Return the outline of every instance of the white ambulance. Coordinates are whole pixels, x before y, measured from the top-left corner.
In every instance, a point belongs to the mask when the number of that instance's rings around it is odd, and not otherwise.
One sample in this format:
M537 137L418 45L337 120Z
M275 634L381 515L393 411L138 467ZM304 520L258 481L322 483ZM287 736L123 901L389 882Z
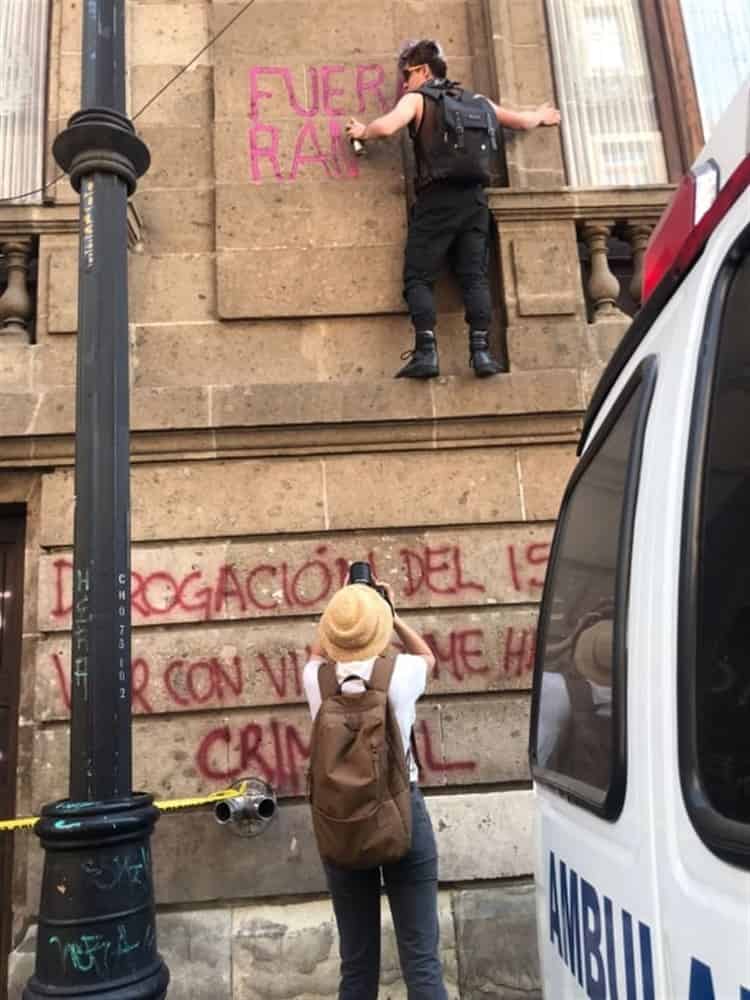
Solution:
M536 876L539 943L545 1000L750 1000L750 79L673 198L651 239L645 263L644 304L598 384L585 421L578 462L563 498L542 603L533 693L530 753L536 800Z

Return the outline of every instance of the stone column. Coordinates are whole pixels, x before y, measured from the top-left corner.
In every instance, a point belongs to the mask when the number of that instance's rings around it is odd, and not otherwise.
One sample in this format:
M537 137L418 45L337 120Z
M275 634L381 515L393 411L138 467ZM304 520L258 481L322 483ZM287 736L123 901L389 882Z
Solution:
M620 290L620 283L610 269L608 259L608 242L614 223L610 221L604 222L585 222L582 227L582 236L590 252L591 270L588 285L588 291L594 307L594 322L611 319L621 319L622 313L616 305Z
M31 237L18 237L0 242L0 254L5 260L7 272L7 288L0 298L0 343L17 342L27 342L29 335L29 327L33 312L33 304L28 285L32 245Z
M490 54L495 78L493 99L515 110L528 110L545 101L555 101L551 50L547 33L544 0L483 0L485 19L490 40ZM509 186L513 188L549 188L562 186L566 181L559 128L540 128L528 133L507 131L506 152Z
M498 220L501 278L504 300L508 353L512 369L574 368L581 364L587 350L586 309L581 280L574 220L544 221L538 217L517 221L501 216ZM493 200L497 207L496 218L502 211L502 196Z
M642 297L643 263L647 244L654 227L651 223L640 222L626 225L625 236L631 247L633 264L633 275L629 287L630 296L640 305Z

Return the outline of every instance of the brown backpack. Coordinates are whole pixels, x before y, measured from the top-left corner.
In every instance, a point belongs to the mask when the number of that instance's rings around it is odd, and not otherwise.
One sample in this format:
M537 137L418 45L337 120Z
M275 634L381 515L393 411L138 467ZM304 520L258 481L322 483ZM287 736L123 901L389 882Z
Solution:
M312 728L309 790L313 827L322 859L346 868L368 868L398 860L408 851L411 841L411 806L408 772L401 733L388 699L388 689L396 660L379 658L374 665L370 681L360 679L366 688L362 693L343 694L332 663L321 664L318 675L322 702Z

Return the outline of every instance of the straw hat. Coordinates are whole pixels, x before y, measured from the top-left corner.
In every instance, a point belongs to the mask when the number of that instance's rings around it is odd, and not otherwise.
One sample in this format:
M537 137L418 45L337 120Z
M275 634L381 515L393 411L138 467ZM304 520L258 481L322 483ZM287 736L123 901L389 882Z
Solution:
M575 667L580 674L588 680L600 686L612 686L613 630L613 623L611 619L603 619L590 626L581 633L575 645L574 656Z
M353 584L344 587L335 594L325 609L319 625L319 638L322 649L329 658L338 662L345 662L368 659L381 653L387 647L393 627L393 616L389 605L372 587L362 584Z

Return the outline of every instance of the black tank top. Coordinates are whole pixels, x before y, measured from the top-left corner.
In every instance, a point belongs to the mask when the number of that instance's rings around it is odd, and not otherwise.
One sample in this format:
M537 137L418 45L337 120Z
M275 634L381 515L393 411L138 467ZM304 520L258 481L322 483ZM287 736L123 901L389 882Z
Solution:
M439 127L439 120L440 112L436 102L422 95L423 105L422 119L418 128L411 122L409 128L414 148L416 168L415 186L418 193L435 181L430 169L427 151L432 147L436 132Z

